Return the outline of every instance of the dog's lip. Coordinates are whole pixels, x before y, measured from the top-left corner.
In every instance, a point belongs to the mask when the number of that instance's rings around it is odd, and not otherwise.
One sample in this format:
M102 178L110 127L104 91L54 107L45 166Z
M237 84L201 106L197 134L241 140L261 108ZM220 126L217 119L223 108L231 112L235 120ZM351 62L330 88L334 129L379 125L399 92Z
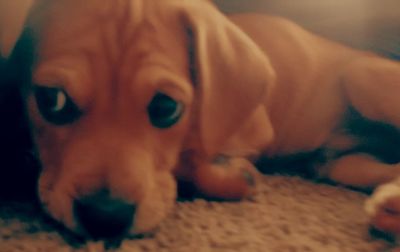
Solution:
M159 224L151 228L144 231L138 230L134 225L134 219L132 225L131 229L126 230L126 232L120 234L113 237L101 237L103 238L94 237L90 234L80 225L74 225L73 227L69 227L64 224L59 222L59 224L64 226L65 230L72 235L80 239L84 239L87 240L87 239L96 241L101 240L105 241L107 243L109 242L113 244L121 242L124 239L134 239L132 240L139 239L150 238L154 237L155 234L160 228Z
M141 232L137 232L133 231L126 234L125 237L131 239L137 239L150 238L154 237L154 236L158 229L159 231L159 226L157 226L152 229L147 231Z

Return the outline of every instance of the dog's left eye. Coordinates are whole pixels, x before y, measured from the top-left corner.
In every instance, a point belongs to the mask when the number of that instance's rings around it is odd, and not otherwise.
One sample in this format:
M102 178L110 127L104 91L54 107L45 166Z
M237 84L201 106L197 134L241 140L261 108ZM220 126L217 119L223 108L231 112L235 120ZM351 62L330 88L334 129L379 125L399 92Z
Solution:
M58 125L62 125L70 123L78 119L82 112L79 109L70 98L65 91L59 88L46 87L42 87L36 86L34 92L34 94L39 111L45 120L53 124Z
M181 117L183 113L184 109L184 105L181 103L162 93L157 93L153 98L147 108L149 117L151 122L153 126L163 129L168 128L177 123Z

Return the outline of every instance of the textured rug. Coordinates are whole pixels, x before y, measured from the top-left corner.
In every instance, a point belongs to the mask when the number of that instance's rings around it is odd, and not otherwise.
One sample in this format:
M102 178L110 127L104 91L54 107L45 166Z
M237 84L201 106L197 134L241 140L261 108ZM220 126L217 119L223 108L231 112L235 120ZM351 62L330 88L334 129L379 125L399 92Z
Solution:
M123 240L119 247L109 249L110 251L139 252L137 251L178 252L196 251L203 252L209 251L224 252L230 251L263 252L294 252L298 251L333 252L360 251L365 252L382 251L396 251L395 242L387 238L371 234L368 225L368 219L363 210L363 202L367 196L362 193L339 187L307 181L297 177L265 176L254 198L240 202L213 202L197 199L191 202L178 202L175 211L161 225L158 231L152 236L131 240ZM104 251L104 245L110 246L101 242L81 242L41 215L33 204L18 202L0 206L0 252L35 252Z

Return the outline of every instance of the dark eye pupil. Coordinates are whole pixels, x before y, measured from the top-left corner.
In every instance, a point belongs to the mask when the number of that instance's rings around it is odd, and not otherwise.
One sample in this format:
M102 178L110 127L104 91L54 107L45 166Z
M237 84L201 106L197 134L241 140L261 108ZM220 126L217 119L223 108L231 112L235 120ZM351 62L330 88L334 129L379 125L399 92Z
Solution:
M183 104L179 103L170 97L161 93L157 93L153 98L148 107L148 114L151 122L155 127L160 128L168 128L178 122L183 112Z
M58 88L40 87L35 87L34 94L39 111L45 120L51 123L58 125L62 125L66 124L71 123L77 119L81 115L80 110L76 106L71 100L65 92Z
M48 108L54 110L57 105L58 99L58 92L60 92L56 89L50 88L38 88L36 91L36 97L39 104L40 102L40 107L44 108Z

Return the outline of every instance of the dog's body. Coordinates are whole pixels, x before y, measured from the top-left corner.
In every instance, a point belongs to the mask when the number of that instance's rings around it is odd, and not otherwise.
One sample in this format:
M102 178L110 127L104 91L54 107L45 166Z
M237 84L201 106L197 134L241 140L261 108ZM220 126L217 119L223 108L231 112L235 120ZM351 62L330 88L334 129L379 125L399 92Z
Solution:
M383 163L372 157L373 145L384 141L368 141L371 132L357 134L358 121L377 126L383 135L398 135L396 128L400 128L400 64L371 54L354 50L316 36L281 18L252 14L234 15L228 20L207 1L193 0L123 0L113 2L68 0L50 1L37 1L28 24L36 39L36 55L32 76L33 88L28 91L29 111L43 169L39 185L39 194L47 212L74 231L95 236L108 236L127 232L131 234L146 232L154 228L172 207L176 192L176 183L173 177L191 182L206 196L238 200L251 194L257 174L251 162L263 157L271 158L309 152L322 151L324 158L315 162L319 175L346 185L369 188L394 180L400 173L399 165ZM389 232L400 232L400 223L397 214L387 215L384 205L398 213L397 202L400 188L395 187L390 193L376 194L369 207L375 226ZM14 56L21 50L21 43L15 49ZM106 209L101 205L113 205Z
M261 155L271 158L311 152L322 149L332 158L348 152L356 152L362 146L368 145L367 135L360 134L360 129L357 129L357 120L360 124L360 128L365 127L372 121L395 125L393 121L388 122L384 111L394 109L393 105L387 100L378 104L359 104L367 101L371 102L369 95L382 93L379 89L385 89L384 83L393 83L398 82L398 76L378 76L384 67L387 72L391 71L396 75L398 63L385 59L367 52L354 50L310 33L287 20L277 17L272 17L263 15L247 14L232 16L231 20L257 43L271 62L276 74L276 80L262 104L272 127L273 137L264 142L264 148L254 148L259 150ZM260 123L257 117L263 117L257 114L253 120L257 121L251 132L237 133L240 139L255 139L260 140L261 132L271 132L271 126ZM376 133L388 133L381 128L375 128ZM366 182L359 186L375 186ZM394 138L397 132L393 130L390 137ZM375 81L365 81L373 76ZM363 91L373 87L374 91ZM265 32L265 26L272 31ZM382 148L388 147L382 142ZM355 87L358 83L363 87ZM369 137L373 134L371 130Z

